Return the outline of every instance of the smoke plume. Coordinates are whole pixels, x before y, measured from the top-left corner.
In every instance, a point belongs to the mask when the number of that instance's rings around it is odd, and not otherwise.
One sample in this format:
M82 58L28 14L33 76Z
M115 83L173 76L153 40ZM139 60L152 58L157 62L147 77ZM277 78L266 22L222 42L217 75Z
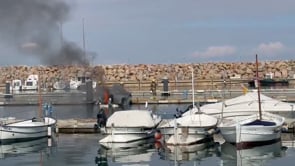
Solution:
M11 47L19 52L19 54L24 55L28 54L39 59L41 63L48 65L52 65L89 64L85 57L85 52L75 44L64 39L62 41L61 30L61 24L65 22L70 16L71 6L64 0L0 0L0 42ZM5 57L0 55L1 59Z

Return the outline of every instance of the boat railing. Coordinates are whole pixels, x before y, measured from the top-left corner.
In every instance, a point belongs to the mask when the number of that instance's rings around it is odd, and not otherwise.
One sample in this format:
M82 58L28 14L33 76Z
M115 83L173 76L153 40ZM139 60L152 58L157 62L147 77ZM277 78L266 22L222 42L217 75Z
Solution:
M154 98L161 99L165 99L186 100L192 100L193 96L192 90L190 89L186 89L188 90L173 90L165 91L157 90L156 92L156 96L154 96ZM287 101L294 102L295 100L295 89L261 89L261 93L262 93L272 98L277 99L281 101ZM207 102L218 102L222 100L221 90L214 90L209 89L205 90L195 90L195 100ZM149 91L144 91L142 90L138 91L134 90L136 91L130 91L133 99L144 99L149 100L154 95ZM223 91L224 97L225 99L229 99L232 98L237 97L244 94L245 93L243 89L226 89ZM254 91L256 90L250 89L249 88L248 92ZM169 94L169 96L162 96L162 94Z

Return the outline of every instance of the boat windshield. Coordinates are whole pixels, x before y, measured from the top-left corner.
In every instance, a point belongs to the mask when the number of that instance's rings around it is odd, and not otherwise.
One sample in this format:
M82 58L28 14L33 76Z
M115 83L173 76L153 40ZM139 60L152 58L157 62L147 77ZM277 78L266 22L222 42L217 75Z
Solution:
M31 82L26 82L26 85L29 86L33 86L33 82L29 81Z

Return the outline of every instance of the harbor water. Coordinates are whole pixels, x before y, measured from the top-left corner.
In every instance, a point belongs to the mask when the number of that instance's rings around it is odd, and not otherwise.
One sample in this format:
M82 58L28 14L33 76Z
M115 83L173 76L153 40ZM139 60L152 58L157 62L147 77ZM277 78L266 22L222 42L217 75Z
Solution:
M106 166L133 165L159 165L163 166L178 165L189 165L212 166L221 165L225 166L238 165L262 165L271 166L278 165L282 166L294 165L295 161L295 135L291 134L283 134L281 141L269 144L246 149L238 150L231 144L225 143L221 135L215 135L213 141L194 146L184 147L170 147L169 149L161 144L153 142L138 146L122 149L105 149L98 144L98 140L104 136L100 134L59 134L50 139L47 138L5 145L0 145L0 166L17 166L21 165L26 166L62 166L66 165L85 166L97 166L102 165ZM95 118L99 109L98 106L88 105L67 105L65 106L54 106L53 115L58 119L81 118ZM37 114L38 106L10 106L8 107L0 107L0 117L5 117L9 116L21 119L36 116ZM149 105L150 109L166 118L172 118L175 113L176 108L185 109L187 105L165 105ZM145 105L133 105L130 109L142 109ZM109 110L109 115L115 110Z

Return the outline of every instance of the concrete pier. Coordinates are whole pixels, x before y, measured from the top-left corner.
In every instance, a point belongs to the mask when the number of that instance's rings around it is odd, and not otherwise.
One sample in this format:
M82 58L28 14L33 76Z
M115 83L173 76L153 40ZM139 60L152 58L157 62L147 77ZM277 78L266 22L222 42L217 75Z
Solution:
M100 133L100 129L99 128L95 128L94 126L96 123L97 122L96 119L69 119L65 120L58 120L57 123L57 127L58 133L68 133L66 134L82 133L86 134L89 133Z
M37 91L27 92L28 91L20 92L16 92L8 94L2 94L0 92L0 106L19 105L37 105L41 102L39 101L50 103L54 105L66 105L87 104L93 104L94 102L93 98L91 98L87 97L87 93L82 91L78 91L77 90L73 91L57 91L49 92L43 91L40 95Z

